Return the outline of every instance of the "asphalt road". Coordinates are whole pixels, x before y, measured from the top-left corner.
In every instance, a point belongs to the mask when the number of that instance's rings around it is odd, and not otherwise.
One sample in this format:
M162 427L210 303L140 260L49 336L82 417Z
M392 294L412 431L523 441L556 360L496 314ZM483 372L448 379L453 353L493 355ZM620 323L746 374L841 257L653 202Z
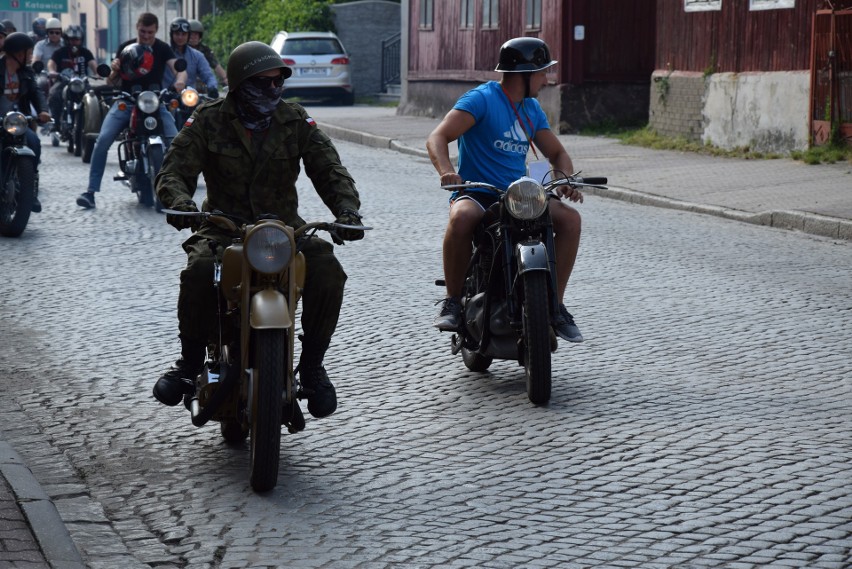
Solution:
M589 197L582 205L584 236L567 303L587 339L581 346L562 343L554 356L552 401L538 408L526 400L522 369L513 362L496 362L486 375L469 372L430 323L443 292L432 283L441 276L440 251L447 197L426 159L339 142L343 159L359 183L366 223L375 227L365 240L335 249L349 274L342 318L326 362L340 398L339 412L283 439L278 488L259 496L248 487L248 448L223 444L216 425L194 429L185 410L160 406L150 395L152 383L178 354L175 310L183 237L154 212L137 206L133 195L106 176L96 211L82 211L73 202L85 185L86 166L62 149L45 148L42 175L44 212L34 218L21 240L2 240L4 284L0 292L1 431L29 465L57 507L87 565L94 568L177 567L231 568L286 567L374 568L491 567L779 567L844 568L852 564L852 447L850 441L852 354L852 243L676 211ZM303 179L303 218L331 218Z

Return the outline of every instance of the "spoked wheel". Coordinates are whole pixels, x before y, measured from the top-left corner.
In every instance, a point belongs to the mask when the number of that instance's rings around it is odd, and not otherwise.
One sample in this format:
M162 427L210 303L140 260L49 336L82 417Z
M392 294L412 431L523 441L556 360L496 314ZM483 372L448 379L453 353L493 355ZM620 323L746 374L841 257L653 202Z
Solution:
M281 424L281 405L284 382L285 350L285 331L278 329L262 329L254 332L254 361L250 394L251 416L250 449L250 484L255 491L262 492L272 489L277 482L280 454Z
M543 404L549 401L551 394L551 358L550 327L548 309L548 300L547 273L543 271L532 271L523 274L524 298L523 304L524 352L524 362L528 399L535 404Z
M0 234L9 237L17 237L21 235L26 227L31 213L34 200L34 184L35 174L33 161L29 159L18 159L7 177L6 184L13 187L12 199L8 201L0 201Z

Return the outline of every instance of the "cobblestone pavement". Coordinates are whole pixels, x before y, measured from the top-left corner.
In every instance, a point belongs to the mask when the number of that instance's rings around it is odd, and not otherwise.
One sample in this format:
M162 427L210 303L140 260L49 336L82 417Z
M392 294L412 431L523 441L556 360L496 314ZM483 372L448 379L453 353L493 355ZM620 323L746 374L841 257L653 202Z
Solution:
M440 247L447 201L426 159L340 142L342 157L359 183L366 222L375 227L365 240L335 249L350 275L342 318L326 363L341 398L337 413L283 439L279 485L267 495L253 494L248 484L248 448L224 444L215 425L194 429L184 409L159 406L149 394L154 380L177 355L175 308L183 238L108 176L94 212L75 207L87 168L62 149L45 148L43 213L35 217L21 239L0 241L5 277L0 296L0 352L4 397L0 398L0 428L53 500L89 568L317 568L550 567L732 568L765 567L847 568L852 564L852 397L852 275L852 243L672 210L651 208L590 196L581 206L585 235L567 303L587 339L583 345L561 344L554 356L552 401L538 408L526 400L522 369L512 362L495 362L488 374L471 373L449 351L449 337L430 328L441 291L432 282L441 275ZM328 219L331 215L308 190L303 217Z

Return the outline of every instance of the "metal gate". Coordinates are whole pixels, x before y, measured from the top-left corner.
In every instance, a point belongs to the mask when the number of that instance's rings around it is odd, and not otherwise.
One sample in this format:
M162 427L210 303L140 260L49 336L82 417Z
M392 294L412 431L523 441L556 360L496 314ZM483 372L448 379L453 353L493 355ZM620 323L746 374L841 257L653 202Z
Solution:
M811 49L811 99L809 116L811 124L811 145L825 144L831 141L833 129L837 129L838 136L848 144L852 144L852 8L838 10L816 10L813 22Z

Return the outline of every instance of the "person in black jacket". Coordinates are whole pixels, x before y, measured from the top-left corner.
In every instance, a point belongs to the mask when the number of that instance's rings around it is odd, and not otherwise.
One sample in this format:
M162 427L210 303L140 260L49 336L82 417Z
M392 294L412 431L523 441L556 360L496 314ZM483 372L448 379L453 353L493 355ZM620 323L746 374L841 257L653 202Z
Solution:
M34 44L27 34L16 32L7 36L4 46L5 53L0 57L0 85L2 85L2 96L0 96L0 116L5 116L8 111L16 110L26 115L30 115L30 107L36 110L38 122L43 123L50 121L50 115L47 110L47 106L43 92L37 86L34 71L27 65L31 58ZM40 161L41 145L37 135L33 130L27 129L25 136L27 146L32 149L36 157L36 170ZM33 212L41 212L41 205L38 199L36 183L36 194L33 206Z

